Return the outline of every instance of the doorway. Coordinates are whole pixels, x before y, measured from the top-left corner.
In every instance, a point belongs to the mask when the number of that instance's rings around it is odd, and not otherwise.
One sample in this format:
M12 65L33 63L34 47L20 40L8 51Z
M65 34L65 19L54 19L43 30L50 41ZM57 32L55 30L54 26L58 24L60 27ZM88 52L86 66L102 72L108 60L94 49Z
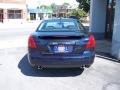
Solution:
M36 20L36 13L30 13L30 20Z
M107 8L106 12L107 10L106 19L106 25L105 34L105 38L109 40L112 40L113 30L114 22L115 8L115 0L107 0Z
M4 10L0 9L0 22L4 23L3 22L3 11Z

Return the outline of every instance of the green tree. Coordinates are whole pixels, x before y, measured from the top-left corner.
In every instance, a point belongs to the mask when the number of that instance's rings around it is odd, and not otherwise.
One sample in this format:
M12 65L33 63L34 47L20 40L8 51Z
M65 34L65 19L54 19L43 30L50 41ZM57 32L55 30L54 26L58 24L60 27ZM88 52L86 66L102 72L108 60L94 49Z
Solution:
M87 13L89 12L90 8L90 0L77 0L75 1L79 2L79 8L82 9Z
M42 9L52 9L51 6L44 5L40 5L39 8Z
M49 6L52 8L53 12L55 12L57 7L58 6L54 3L53 3Z
M71 15L76 16L78 16L78 11L76 10L72 10L71 13Z
M65 2L61 5L64 6L70 6L70 4Z
M71 15L82 17L85 17L87 14L84 10L80 9L75 9L77 10L72 10L71 13Z
M45 5L41 5L40 8L42 8L46 9L48 7Z

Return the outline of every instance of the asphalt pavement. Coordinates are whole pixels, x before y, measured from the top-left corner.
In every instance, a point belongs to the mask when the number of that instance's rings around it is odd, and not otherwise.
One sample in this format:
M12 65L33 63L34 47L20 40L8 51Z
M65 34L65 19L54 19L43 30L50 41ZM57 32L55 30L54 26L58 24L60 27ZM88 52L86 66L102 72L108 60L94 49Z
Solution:
M18 24L0 24L0 49L6 48L19 47L23 47L27 46L27 41L30 34L34 31L35 31L41 21L37 22L39 21L30 23Z
M96 54L95 61L93 65L90 68L86 69L87 68L83 69L78 68L74 69L54 69L56 68L50 69L46 69L42 70L32 69L28 63L27 54L27 39L29 35L35 28L26 27L26 26L21 30L19 26L15 28L12 28L12 31L10 30L11 28L3 28L6 29L5 31L1 30L0 33L0 90L120 90L120 63L108 58L100 54ZM9 34L11 33L12 35Z
M32 69L28 63L27 58L27 48L25 47L18 47L20 48L1 49L0 52L0 90L120 90L120 68L120 63L115 62L107 60L108 59L101 58L97 56L95 57L95 61L93 65L88 69L48 69L40 70Z

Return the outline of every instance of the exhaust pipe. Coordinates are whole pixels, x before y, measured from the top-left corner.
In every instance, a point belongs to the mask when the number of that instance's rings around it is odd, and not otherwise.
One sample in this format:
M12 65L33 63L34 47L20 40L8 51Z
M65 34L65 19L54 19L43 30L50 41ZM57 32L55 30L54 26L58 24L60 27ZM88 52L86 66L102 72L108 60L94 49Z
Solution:
M42 70L43 68L44 67L38 66L37 69Z

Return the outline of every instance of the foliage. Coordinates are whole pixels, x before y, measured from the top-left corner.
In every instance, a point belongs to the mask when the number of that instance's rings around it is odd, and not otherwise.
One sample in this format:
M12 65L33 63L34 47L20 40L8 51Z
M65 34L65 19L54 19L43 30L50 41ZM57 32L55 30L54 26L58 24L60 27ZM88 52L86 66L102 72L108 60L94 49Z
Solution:
M70 6L70 4L65 2L61 5L64 6Z
M41 5L40 7L39 5L39 8L44 9L53 9L49 6L45 5Z
M71 13L71 15L82 17L85 17L87 14L84 10L80 9L75 9L77 10L72 10Z
M54 13L55 11L57 7L58 6L54 3L53 2L50 6L52 9Z
M76 10L72 10L71 13L71 15L78 16L78 11Z
M75 1L79 2L79 8L84 10L86 13L89 12L90 8L90 0L77 0Z
M57 5L54 3L53 3L50 5L52 9L55 9Z

